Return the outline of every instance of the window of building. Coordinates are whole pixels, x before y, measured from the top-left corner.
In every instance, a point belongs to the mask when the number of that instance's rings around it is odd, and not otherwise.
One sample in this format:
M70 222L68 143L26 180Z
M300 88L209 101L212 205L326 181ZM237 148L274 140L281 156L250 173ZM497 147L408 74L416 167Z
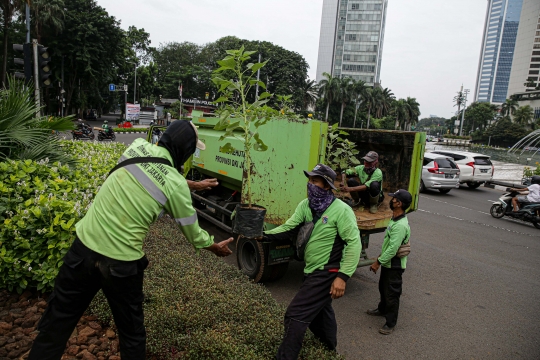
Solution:
M540 68L540 64L532 64L531 63L530 68Z
M534 44L533 47L535 49L540 49L540 44Z
M359 10L360 8L360 4L356 3L352 3L354 4L351 4L351 9L354 10Z
M540 38L535 38L534 41L536 43L540 43Z
M531 75L538 75L540 72L540 70L530 70L529 73Z
M356 41L357 39L357 35L355 34L346 34L346 36L345 40L348 41Z
M532 59L531 57L531 62L540 62L540 57L533 57Z

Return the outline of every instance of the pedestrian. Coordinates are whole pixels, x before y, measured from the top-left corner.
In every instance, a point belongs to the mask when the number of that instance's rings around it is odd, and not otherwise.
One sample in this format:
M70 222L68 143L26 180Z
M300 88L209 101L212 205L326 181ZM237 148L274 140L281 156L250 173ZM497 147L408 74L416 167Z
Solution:
M48 305L38 326L39 333L34 343L28 359L33 360L60 359L65 349L67 341L77 323L98 291L102 289L111 309L119 335L121 358L131 360L146 359L146 337L143 312L143 273L149 263L143 251L143 242L151 224L165 211L173 217L188 241L197 249L205 249L220 257L230 255L232 251L227 247L233 238L214 244L213 237L199 227L196 212L192 205L189 185L179 171L184 162L198 149L204 150L204 143L198 140L198 132L190 121L176 121L166 130L157 147L141 139L136 139L120 158L121 166L106 179L86 215L76 225L76 238L66 255L55 281L54 289L48 300ZM202 184L201 188L214 186L212 181Z
M357 268L360 252L359 232L355 215L350 206L335 197L333 192L336 173L327 165L319 164L311 172L303 171L309 179L307 186L308 198L300 202L292 216L282 225L265 233L262 241L268 241L288 239L297 235L304 222L313 222L314 226L305 248L305 262L303 283L288 307L284 319L285 334L276 358L282 360L297 359L305 333L308 327L313 333L329 350L335 350L337 345L337 325L332 305L332 299L337 299L344 295L347 281Z
M373 214L377 213L379 204L383 201L384 197L382 191L383 176L382 172L378 167L378 163L379 157L378 153L374 151L370 151L362 158L365 164L357 166L353 169L349 169L343 172L341 176L349 175L353 175L356 177L347 180L347 185L342 184L341 189L342 191L349 192L354 202L350 205L354 207L361 204L369 208L369 212Z
M410 228L406 215L406 211L412 203L412 196L407 190L401 189L393 193L387 194L392 198L390 204L390 208L393 212L393 216L387 228L382 246L381 254L371 266L370 270L376 273L381 266L381 272L379 282L380 303L376 309L366 311L369 315L378 316L383 316L387 319L383 327L378 332L385 335L391 334L397 322L399 307L399 301L402 290L402 276L407 264L407 256L401 257L396 256L400 246L409 242L410 236Z

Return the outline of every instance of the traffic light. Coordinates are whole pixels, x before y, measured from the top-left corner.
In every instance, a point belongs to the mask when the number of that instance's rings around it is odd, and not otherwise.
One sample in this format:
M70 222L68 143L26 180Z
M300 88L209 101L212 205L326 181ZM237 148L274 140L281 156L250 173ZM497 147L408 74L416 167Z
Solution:
M25 45L17 44L13 44L13 50L17 52L21 52L23 57L24 58L15 58L14 61L16 65L23 65L23 72L15 72L14 74L15 78L22 79L29 83L32 79L32 44L23 44Z
M49 65L48 65L51 60L50 55L47 48L42 45L38 45L37 48L38 70L40 87L44 88L45 87L52 87L51 70Z

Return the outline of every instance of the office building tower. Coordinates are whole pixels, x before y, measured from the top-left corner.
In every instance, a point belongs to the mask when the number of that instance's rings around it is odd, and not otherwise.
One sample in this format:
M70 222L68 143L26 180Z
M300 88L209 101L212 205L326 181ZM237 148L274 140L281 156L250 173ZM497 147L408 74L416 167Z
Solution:
M488 7L487 11L479 65L475 93L475 101L498 103L502 103L506 100L515 46L523 0L488 0Z
M350 77L358 80L362 80L371 86L380 82L380 74L386 15L388 0L323 0L323 8L316 79L318 83L324 78L323 73L328 73L336 77Z
M540 84L539 80L540 72L540 0L523 0L523 5L520 20L519 28L517 36L508 92L507 97L522 92L527 92L535 90Z

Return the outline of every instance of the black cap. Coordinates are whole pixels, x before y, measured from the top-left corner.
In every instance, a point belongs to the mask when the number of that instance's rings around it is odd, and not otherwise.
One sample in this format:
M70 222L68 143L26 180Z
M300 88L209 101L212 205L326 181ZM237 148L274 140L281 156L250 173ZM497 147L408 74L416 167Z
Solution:
M305 171L304 169L304 173L306 177L313 176L319 176L323 178L329 184L331 188L336 189L334 182L336 178L336 174L331 168L326 165L322 164L317 164L311 172Z
M376 161L379 157L378 153L374 151L371 151L367 153L366 156L362 157L362 159L368 161L366 162L371 162Z
M406 190L404 189L400 189L393 193L389 193L388 195L395 198L403 203L407 204L411 204L412 202L412 197L410 193Z

